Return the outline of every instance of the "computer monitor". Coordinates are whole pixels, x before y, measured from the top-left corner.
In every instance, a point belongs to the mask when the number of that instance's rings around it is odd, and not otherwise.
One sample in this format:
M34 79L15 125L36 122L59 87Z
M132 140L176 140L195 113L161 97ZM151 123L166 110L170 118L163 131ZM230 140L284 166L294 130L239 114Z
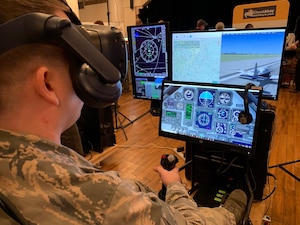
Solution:
M135 26L128 26L127 28L129 47L129 57L131 68L133 94L133 98L153 100L160 100L162 82L165 78L169 79L169 57L170 35L170 27L168 22L160 23L146 24Z
M196 83L172 81L163 81L163 87L161 105L161 114L159 124L159 135L171 138L177 139L196 144L203 144L207 146L226 151L235 152L249 156L254 156L257 137L261 102L262 88L257 86L247 89L243 86L201 83ZM239 113L250 113L252 117L252 121L250 120L246 123L240 123Z
M216 31L175 31L171 33L171 64L170 68L172 76L172 80L178 81L201 82L223 84L245 85L250 82L258 86L263 86L263 99L277 100L280 84L282 59L283 55L286 36L286 28L267 28L265 29L232 30Z

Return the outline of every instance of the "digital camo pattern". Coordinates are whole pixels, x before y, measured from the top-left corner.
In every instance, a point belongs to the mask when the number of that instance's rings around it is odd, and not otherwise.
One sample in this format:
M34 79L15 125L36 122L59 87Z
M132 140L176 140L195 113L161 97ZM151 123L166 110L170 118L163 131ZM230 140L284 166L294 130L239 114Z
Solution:
M166 224L177 225L186 224L235 224L233 215L223 208L198 208L181 183L174 183L168 186L166 198L168 205L161 201L150 188L137 181L131 180L122 180L116 172L101 171L75 152L67 148L32 135L23 135L3 130L0 130L0 191L8 197L30 224L52 225L57 224L82 224L143 225Z

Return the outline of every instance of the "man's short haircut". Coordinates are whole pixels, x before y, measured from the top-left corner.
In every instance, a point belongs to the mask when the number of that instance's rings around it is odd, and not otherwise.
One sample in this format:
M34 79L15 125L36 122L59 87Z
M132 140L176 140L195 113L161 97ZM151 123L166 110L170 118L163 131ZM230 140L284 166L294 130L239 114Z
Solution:
M58 11L69 11L69 9L67 5L61 0L1 0L0 9L0 24L1 24L24 14L35 12L40 12L48 14L54 14Z
M0 88L2 93L0 93L0 108L3 107L5 100L5 88L7 91L10 87L10 85L16 84L20 82L24 79L23 74L16 72L18 71L22 71L34 58L49 58L49 48L50 46L38 44L32 44L28 45L23 45L8 51L0 55ZM69 11L68 6L61 0L1 0L0 9L0 25L19 16L29 13L36 12L40 12L50 14L54 14L60 11L64 11L65 12Z
M40 12L48 14L54 14L58 12L66 12L70 10L68 6L66 5L64 1L60 0L44 0L40 1L34 0L1 0L0 9L0 25L19 16L29 13L36 12ZM22 53L23 57L27 55L32 55L37 53L36 48L34 52L32 45L31 48L22 47L24 52L16 51L16 60L13 62L19 62L23 58L18 56ZM1 64L5 63L5 60L11 59L10 60L14 59L13 55L15 55L11 49L11 52L7 54L0 54L0 60ZM41 45L37 45L37 47L41 47ZM11 55L8 57L5 55ZM0 44L5 44L4 42ZM25 58L24 60L26 60L26 56ZM1 75L0 78L1 80Z
M197 27L203 26L207 26L208 25L205 20L201 19L199 19L196 24Z
M215 26L216 30L224 30L225 26L223 22L218 22Z

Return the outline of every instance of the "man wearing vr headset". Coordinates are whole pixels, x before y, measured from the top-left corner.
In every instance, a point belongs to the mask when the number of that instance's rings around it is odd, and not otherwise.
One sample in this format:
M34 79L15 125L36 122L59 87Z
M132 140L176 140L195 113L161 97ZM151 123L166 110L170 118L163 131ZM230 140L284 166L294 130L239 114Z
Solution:
M76 90L76 78L79 74L78 70L73 68L75 63L90 63L85 58L72 48L59 38L48 41L47 36L53 33L46 31L46 39L33 41L37 34L33 31L25 37L21 37L17 31L15 36L5 37L8 43L0 43L0 188L1 198L0 224L7 224L125 224L235 224L240 222L246 205L246 198L238 201L233 195L227 206L215 208L198 208L181 183L178 168L168 171L159 166L154 169L161 177L163 184L167 187L166 202L159 199L156 193L146 186L137 181L131 180L122 180L115 171L101 171L74 151L61 145L60 139L63 132L76 122L79 117L83 103L89 96L79 98L81 90ZM15 32L10 28L23 30L20 34L26 34L26 27L36 26L40 17L44 18L45 14L49 14L49 20L53 19L51 15L62 18L68 18L66 12L70 13L70 8L62 0L2 0L0 7L0 27L2 37ZM6 23L16 19L23 15L37 12L42 13L29 18L36 18L23 23L24 27L13 27ZM72 32L78 36L75 30L65 20L59 21L59 27L50 26L50 30L63 29L62 34L58 32L53 35L65 35L63 24ZM119 86L115 80L105 79L105 72L100 71L96 80L109 83L108 87ZM98 70L97 65L93 68L91 63L92 70ZM45 28L37 24L38 29ZM8 29L1 30L4 26ZM109 102L105 96L105 101Z

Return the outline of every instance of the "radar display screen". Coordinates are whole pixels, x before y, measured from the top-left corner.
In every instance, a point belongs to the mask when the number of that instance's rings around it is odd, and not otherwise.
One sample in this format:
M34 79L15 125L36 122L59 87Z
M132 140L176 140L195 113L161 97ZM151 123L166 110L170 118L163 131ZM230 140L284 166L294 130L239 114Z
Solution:
M155 100L160 100L162 81L167 78L169 78L168 71L169 36L170 34L168 21L163 23L148 24L137 26L130 26L127 28L130 53L129 56L131 68L133 91L133 96L136 98Z

